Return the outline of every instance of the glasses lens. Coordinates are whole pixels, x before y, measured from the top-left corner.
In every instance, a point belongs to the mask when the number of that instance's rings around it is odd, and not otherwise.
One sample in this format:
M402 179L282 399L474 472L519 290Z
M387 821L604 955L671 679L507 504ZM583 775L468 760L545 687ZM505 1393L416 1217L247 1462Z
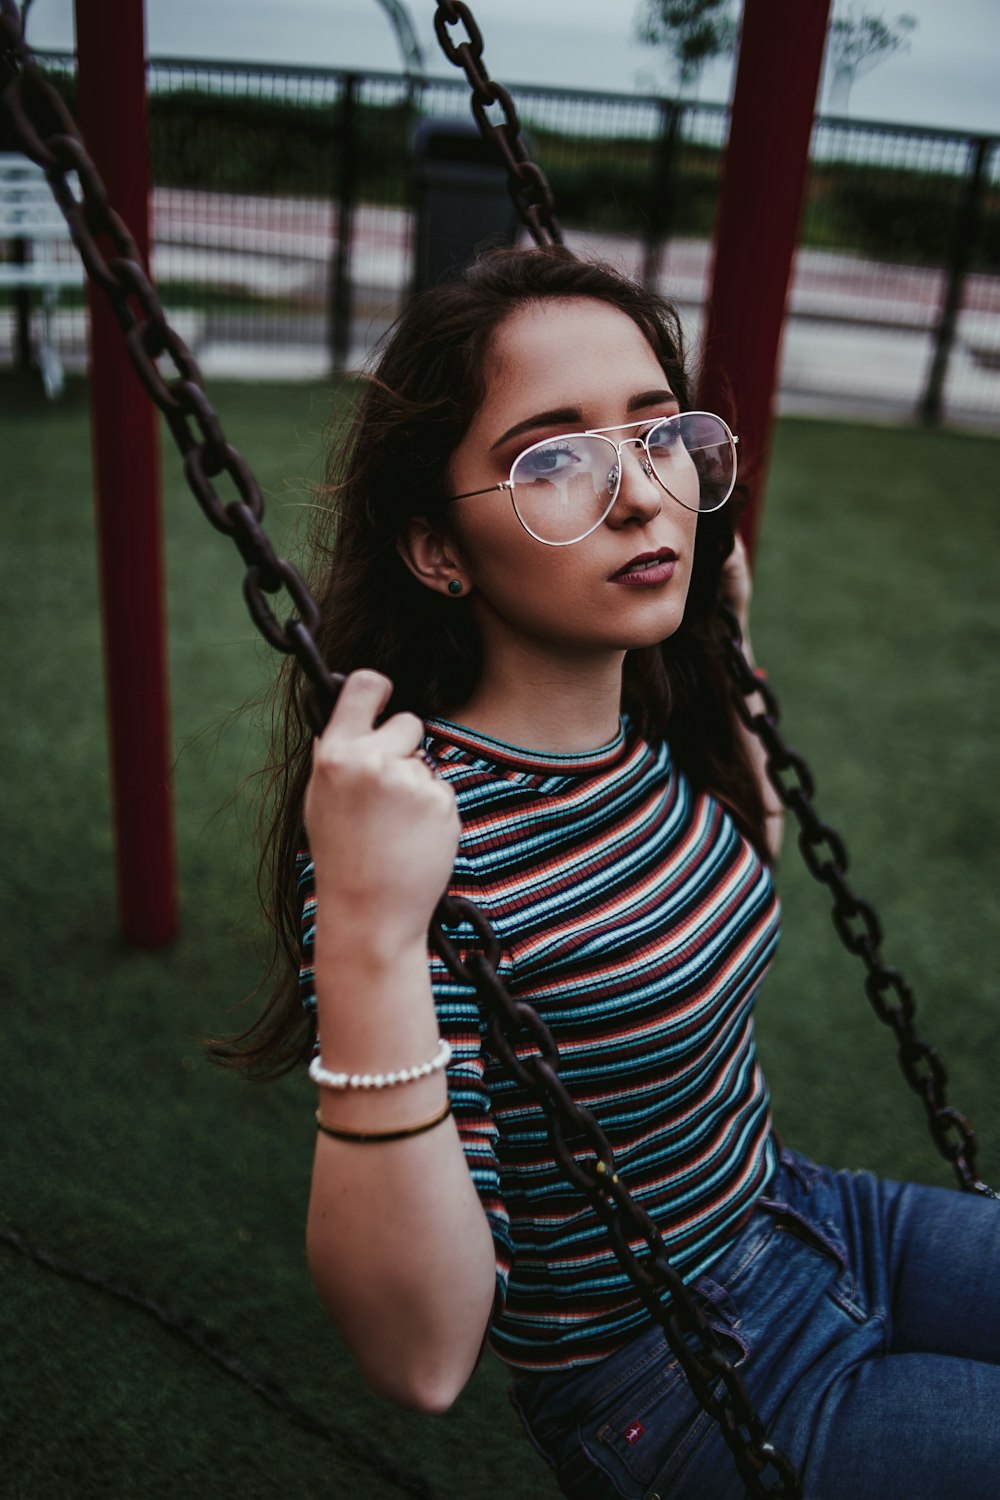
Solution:
M512 469L513 505L522 524L536 539L556 545L564 545L581 539L598 525L610 509L617 484L618 460L614 445L604 438L575 435L550 440L536 445L518 457Z
M726 425L717 417L707 413L690 412L662 420L646 435L650 458L658 478L674 499L689 509L708 512L720 508L731 494L736 476L736 460L735 447Z

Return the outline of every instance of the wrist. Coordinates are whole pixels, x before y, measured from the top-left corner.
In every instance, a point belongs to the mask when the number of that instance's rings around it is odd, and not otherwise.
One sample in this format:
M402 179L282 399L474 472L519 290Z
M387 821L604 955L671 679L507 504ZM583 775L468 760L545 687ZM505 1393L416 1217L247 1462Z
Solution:
M374 976L386 969L417 960L426 967L429 923L433 913L412 904L396 906L384 891L365 894L347 892L335 881L327 882L317 879L315 884L316 944L334 954L338 967L349 967Z
M315 973L316 1006L321 1066L338 1074L385 1077L390 1073L400 1074L440 1056L437 1066L409 1080L405 1092L426 1090L445 1065L425 950L404 960L382 961L375 967L358 962L354 956L342 964L329 950L317 954ZM357 1090L358 1097L379 1094L379 1089L364 1084ZM391 1086L387 1091L395 1095L399 1089Z
M403 936L388 929L373 932L334 921L324 923L320 918L315 926L314 959L318 978L331 976L337 990L377 994L401 986L410 987L417 976L424 977L428 968L428 934Z

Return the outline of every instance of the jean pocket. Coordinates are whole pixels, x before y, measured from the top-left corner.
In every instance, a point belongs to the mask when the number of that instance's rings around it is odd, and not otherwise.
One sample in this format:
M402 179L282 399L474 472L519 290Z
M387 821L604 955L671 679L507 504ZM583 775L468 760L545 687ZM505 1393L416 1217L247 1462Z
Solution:
M829 1275L820 1279L824 1295L857 1323L865 1322L868 1315L840 1230L833 1218L808 1215L784 1202L762 1199L759 1206L772 1217L777 1233L792 1237L812 1251L818 1259L816 1267L826 1266Z
M617 1391L615 1401L580 1427L580 1442L594 1464L604 1471L614 1488L610 1492L633 1500L649 1500L662 1492L662 1476L669 1472L672 1486L714 1425L714 1420L699 1406L677 1357L662 1336L662 1358L657 1368L627 1390ZM741 1364L746 1354L746 1345L723 1318L708 1319L724 1353L734 1366Z
M524 1376L514 1380L507 1394L536 1447L553 1462L567 1433L576 1430L579 1414L606 1411L625 1397L621 1394L642 1384L648 1375L655 1373L662 1363L666 1346L659 1329L651 1325L640 1331L624 1346L603 1360L561 1373Z
M580 1429L581 1444L592 1460L609 1478L617 1493L629 1500L644 1500L653 1482L679 1451L681 1458L700 1432L707 1418L695 1401L679 1364L672 1355L664 1368L640 1390L633 1392L627 1400L596 1422Z

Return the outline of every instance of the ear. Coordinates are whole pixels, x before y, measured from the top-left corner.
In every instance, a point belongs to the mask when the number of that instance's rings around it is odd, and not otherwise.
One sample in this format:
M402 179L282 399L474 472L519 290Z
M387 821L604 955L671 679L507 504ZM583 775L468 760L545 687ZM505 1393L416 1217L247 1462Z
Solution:
M439 593L456 596L469 592L470 584L453 543L423 518L418 517L411 520L396 541L396 547L405 564L421 584Z

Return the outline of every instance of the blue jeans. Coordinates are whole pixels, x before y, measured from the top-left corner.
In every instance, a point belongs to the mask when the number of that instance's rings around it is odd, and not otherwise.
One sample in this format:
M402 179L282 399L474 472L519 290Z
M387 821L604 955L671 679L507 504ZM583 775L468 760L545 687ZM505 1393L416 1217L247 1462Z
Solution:
M779 1168L739 1239L691 1287L722 1339L772 1440L796 1464L806 1500L993 1500L1000 1495L1000 1203L954 1191L881 1181L868 1173L833 1172L783 1149ZM563 1493L577 1500L741 1500L745 1493L729 1450L712 1419L700 1410L658 1326L649 1326L621 1350L596 1364L554 1374L526 1375L515 1380L510 1396L535 1444L554 1468Z

